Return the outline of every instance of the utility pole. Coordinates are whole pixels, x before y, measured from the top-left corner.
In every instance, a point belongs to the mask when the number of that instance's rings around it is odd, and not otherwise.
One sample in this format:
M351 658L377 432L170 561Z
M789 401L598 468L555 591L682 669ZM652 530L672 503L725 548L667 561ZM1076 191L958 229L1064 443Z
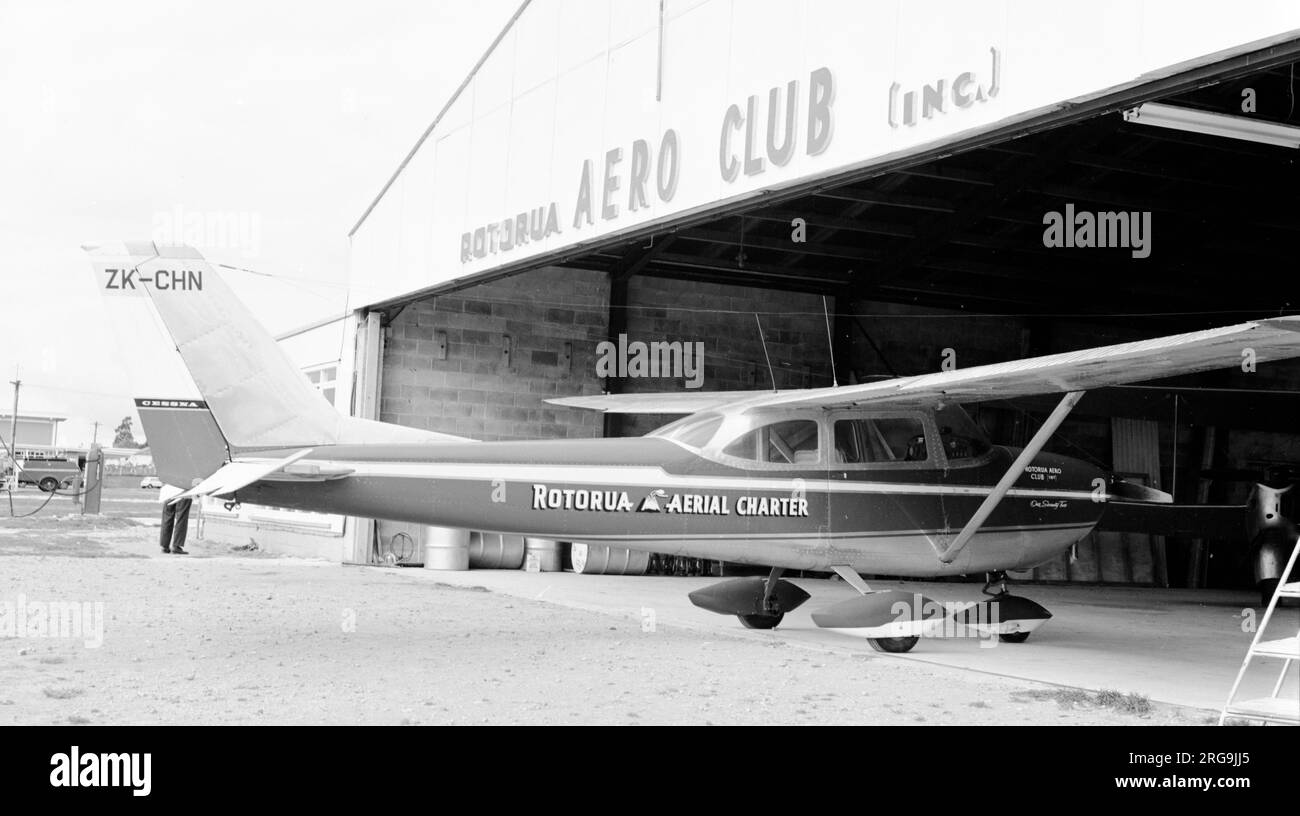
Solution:
M93 426L92 445L97 444L97 437L98 427L102 424L98 421L94 421Z
M19 394L21 383L16 370L15 380L10 382L14 386L13 413L11 419L11 431L9 443L9 449L11 469L11 489L17 488L18 468L16 453L16 435L18 420L18 414Z

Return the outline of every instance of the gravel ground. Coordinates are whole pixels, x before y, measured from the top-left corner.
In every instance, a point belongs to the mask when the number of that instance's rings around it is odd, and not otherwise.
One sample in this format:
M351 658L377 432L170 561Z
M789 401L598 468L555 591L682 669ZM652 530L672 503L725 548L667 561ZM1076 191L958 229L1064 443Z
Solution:
M638 621L437 583L436 575L419 570L356 567L230 551L193 541L191 556L166 556L156 551L155 531L125 518L41 517L0 521L0 725L21 724L975 724L1204 724L1212 719L1204 712L1129 699L1098 699L1080 691L878 657L803 648L772 639L729 637L665 626L643 633ZM89 603L92 624L82 638L16 637L12 628L20 601ZM102 645L93 645L95 603L102 603Z

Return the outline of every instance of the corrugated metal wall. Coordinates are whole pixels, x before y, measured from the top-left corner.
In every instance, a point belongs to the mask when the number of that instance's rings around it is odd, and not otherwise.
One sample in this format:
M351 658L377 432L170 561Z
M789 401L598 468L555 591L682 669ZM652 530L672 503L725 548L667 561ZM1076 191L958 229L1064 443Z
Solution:
M1034 569L1033 576L1036 580L1125 583L1168 586L1163 537L1138 534L1109 533L1092 533L1079 542L1074 553L1067 553ZM1111 446L1114 471L1128 479L1160 489L1160 459L1158 423L1154 421L1117 418L1111 418Z

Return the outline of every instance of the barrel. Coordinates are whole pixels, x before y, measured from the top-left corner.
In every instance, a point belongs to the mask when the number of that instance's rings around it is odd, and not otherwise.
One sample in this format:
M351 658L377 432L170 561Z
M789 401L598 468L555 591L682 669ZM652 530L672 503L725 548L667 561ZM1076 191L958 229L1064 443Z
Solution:
M524 569L531 572L555 572L562 570L562 559L563 551L561 542L551 539L524 537L525 547Z
M423 531L424 547L425 551L424 564L426 569L447 570L469 570L469 531L461 529L427 525Z
M650 554L642 551L634 551L622 548L596 544L584 544L576 542L571 545L571 559L574 571L581 574L632 575L644 575L648 568Z
M478 532L470 533L469 544L469 566L475 569L518 569L524 564L525 548L523 537L518 535Z

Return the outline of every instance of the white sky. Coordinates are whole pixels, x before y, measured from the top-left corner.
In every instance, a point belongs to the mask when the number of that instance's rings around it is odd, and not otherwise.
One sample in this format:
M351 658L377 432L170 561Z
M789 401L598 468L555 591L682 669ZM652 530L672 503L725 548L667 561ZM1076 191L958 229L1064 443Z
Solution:
M82 242L149 239L171 222L222 217L239 230L225 239L216 231L200 244L209 260L282 276L281 282L232 271L223 275L270 330L279 332L343 310L348 275L346 233L518 6L520 0L369 0L363 2L134 0L121 3L0 0L0 376L0 410L9 411L15 365L24 383L19 413L52 413L70 417L59 436L68 445L90 440L90 421L101 421L100 443L111 441L111 430L133 407Z

